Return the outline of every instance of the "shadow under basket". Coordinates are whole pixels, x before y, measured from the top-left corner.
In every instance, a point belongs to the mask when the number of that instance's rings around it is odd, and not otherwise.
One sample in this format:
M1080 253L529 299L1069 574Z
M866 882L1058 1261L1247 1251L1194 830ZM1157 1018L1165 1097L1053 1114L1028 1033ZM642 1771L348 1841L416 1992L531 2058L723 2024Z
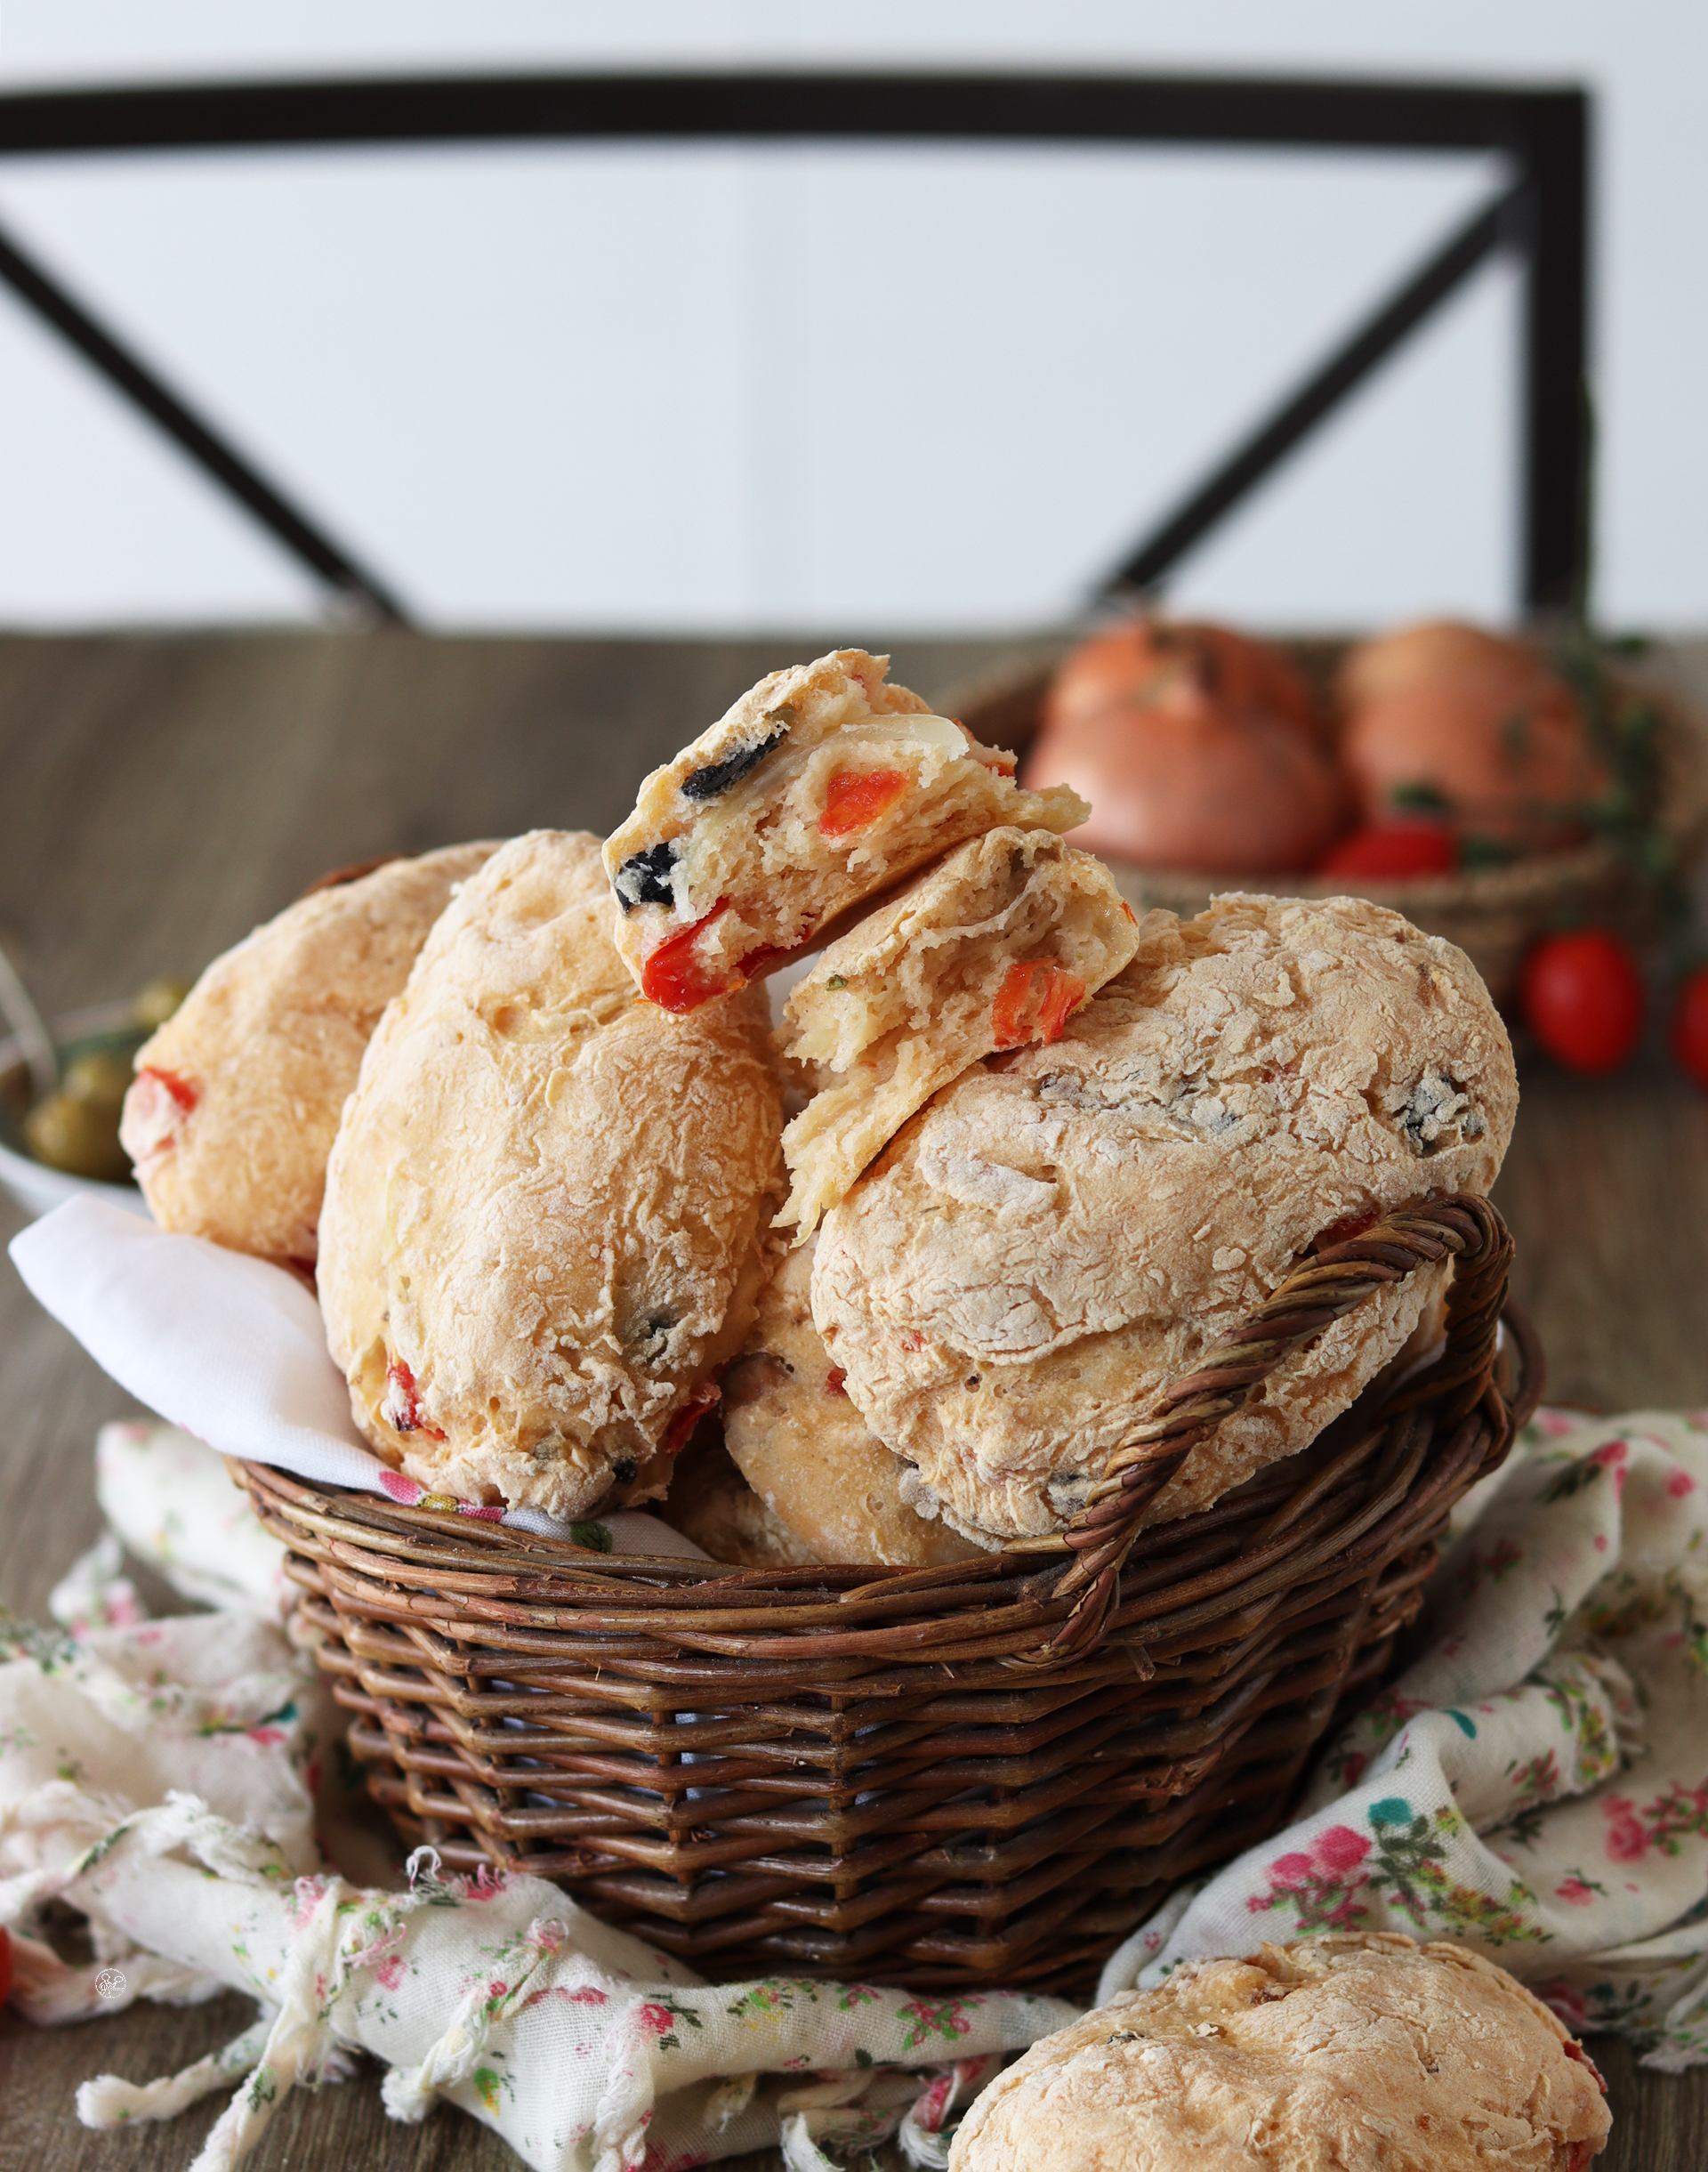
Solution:
M1019 1985L1084 1992L1107 1953L1182 1878L1250 1846L1280 1823L1308 1761L1341 1709L1368 1697L1417 1609L1453 1505L1501 1458L1541 1390L1540 1355L1518 1319L1499 1336L1511 1243L1486 1200L1465 1195L1414 1205L1302 1260L1270 1298L1160 1398L1061 1538L952 1566L900 1571L847 1565L745 1571L673 1557L619 1556L233 1462L302 1591L293 1621L352 1716L350 1747L402 1837L468 1871L486 1862L552 1878L596 1913L716 1978L822 1973L929 1988ZM1395 1386L1380 1379L1305 1452L1269 1466L1205 1512L1140 1529L1143 1509L1185 1460L1276 1367L1378 1288L1452 1253L1446 1349L1428 1370Z

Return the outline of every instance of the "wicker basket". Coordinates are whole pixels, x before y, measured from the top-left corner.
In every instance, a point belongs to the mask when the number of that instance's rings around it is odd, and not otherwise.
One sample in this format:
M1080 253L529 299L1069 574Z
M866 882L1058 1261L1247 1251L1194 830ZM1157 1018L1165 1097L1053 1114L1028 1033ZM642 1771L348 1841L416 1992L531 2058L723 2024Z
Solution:
M1454 1501L1500 1457L1540 1385L1539 1357L1522 1329L1496 1349L1511 1239L1486 1200L1424 1200L1303 1260L1264 1305L1157 1402L1062 1538L954 1566L900 1571L839 1566L740 1571L671 1557L622 1557L233 1463L302 1588L294 1627L332 1676L370 1788L409 1843L431 1842L449 1866L509 1865L552 1877L600 1914L713 1974L833 1973L928 1988L1008 1983L1083 1990L1101 1958L1177 1879L1257 1841L1280 1820L1305 1763L1345 1700L1367 1694L1414 1611ZM1454 1254L1445 1356L1406 1388L1377 1383L1315 1443L1203 1514L1140 1530L1141 1512L1189 1453L1292 1352L1387 1282Z
M1446 937L1468 953L1499 1005L1511 1002L1527 950L1546 933L1588 923L1605 925L1640 943L1654 934L1656 918L1655 891L1608 843L1598 839L1567 850L1450 875L1389 880L1358 878L1358 893L1398 911L1426 932ZM1700 717L1655 681L1623 671L1608 673L1608 684L1648 704L1660 719L1656 836L1681 871L1695 859L1708 831L1708 730ZM1038 729L1043 697L1055 670L1074 644L1063 642L1042 647L945 697L945 706L983 741L1024 754ZM1240 878L1109 862L1122 893L1139 912L1162 906L1188 917L1203 910L1216 892L1248 887L1304 897L1344 894L1349 879L1299 874ZM1325 694L1349 643L1319 640L1280 642L1308 679Z

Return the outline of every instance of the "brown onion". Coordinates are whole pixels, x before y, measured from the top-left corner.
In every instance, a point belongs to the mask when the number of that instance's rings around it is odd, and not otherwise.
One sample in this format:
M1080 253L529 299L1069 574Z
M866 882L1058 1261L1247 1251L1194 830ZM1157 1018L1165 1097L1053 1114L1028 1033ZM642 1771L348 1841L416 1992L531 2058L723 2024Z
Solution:
M1092 804L1092 819L1073 834L1075 843L1116 860L1156 868L1252 876L1301 870L1315 862L1341 825L1344 789L1330 763L1296 727L1261 712L1230 712L1205 700L1160 707L1108 707L1045 725L1028 754L1021 774L1028 786L1068 782Z
M1454 622L1436 622L1398 630L1351 651L1339 681L1347 715L1341 754L1366 822L1377 823L1426 811L1462 836L1486 839L1519 852L1547 851L1572 844L1586 834L1588 808L1606 789L1607 776L1592 747L1576 698L1527 644Z
M1165 708L1205 698L1229 710L1261 712L1278 717L1318 741L1324 734L1324 718L1310 686L1281 650L1271 645L1214 624L1135 618L1082 643L1061 665L1044 702L1045 727L1110 707Z

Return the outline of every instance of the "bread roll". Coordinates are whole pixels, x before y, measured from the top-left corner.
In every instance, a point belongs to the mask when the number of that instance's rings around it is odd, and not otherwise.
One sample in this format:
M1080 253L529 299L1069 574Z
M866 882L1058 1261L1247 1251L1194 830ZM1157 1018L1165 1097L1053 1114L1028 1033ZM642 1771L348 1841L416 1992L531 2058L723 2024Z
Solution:
M950 2172L1584 2172L1612 2126L1599 2074L1555 2015L1502 1968L1459 1946L1387 1934L1341 1934L1278 1946L1264 1942L1248 1958L1186 1962L1154 1990L1132 1992L1035 2044L978 2096L949 2151Z
M638 999L609 940L609 906L596 838L539 830L505 845L458 894L374 1036L331 1158L321 1229L320 1296L333 1354L349 1379L356 1422L377 1449L435 1492L536 1506L560 1517L657 1495L721 1366L741 1346L761 1280L757 1241L780 1195L780 1097L758 993L721 999L681 1021Z
M1025 1048L973 1067L912 1120L820 1227L813 1280L814 1321L870 1430L906 1463L904 1496L976 1538L1038 1537L1061 1529L1158 1393L1267 1296L1323 1231L1360 1225L1415 1196L1487 1191L1498 1172L1516 1115L1517 1083L1506 1031L1468 958L1389 911L1356 900L1290 900L1234 895L1189 922L1150 913L1133 962L1075 1016L1055 1046ZM1261 1465L1304 1447L1406 1343L1446 1276L1445 1263L1383 1289L1295 1354L1188 1460L1147 1512L1156 1521L1204 1508Z
M385 1005L402 989L416 955L458 882L474 873L496 848L480 842L389 862L364 877L317 891L289 907L209 965L178 1010L146 1043L135 1059L137 1076L125 1098L120 1135L157 1223L170 1231L202 1236L232 1248L312 1269L327 1159L345 1102L355 1086L363 1054Z
M723 1423L729 1453L768 1513L806 1549L803 1558L829 1563L867 1562L896 1566L922 1566L970 1558L979 1549L957 1533L914 1512L902 1498L903 1467L873 1435L845 1393L841 1372L832 1365L812 1320L810 1303L813 1246L785 1252L763 1293L745 1352L723 1380Z

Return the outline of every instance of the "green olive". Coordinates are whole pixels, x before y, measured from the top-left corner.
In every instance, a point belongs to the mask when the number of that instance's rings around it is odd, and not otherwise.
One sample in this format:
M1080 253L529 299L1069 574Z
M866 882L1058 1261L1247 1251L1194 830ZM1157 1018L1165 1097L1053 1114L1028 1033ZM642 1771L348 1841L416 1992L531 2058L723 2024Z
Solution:
M117 1110L134 1076L132 1062L109 1050L85 1050L68 1060L62 1076L60 1093L96 1109Z
M23 1128L29 1151L37 1160L69 1174L111 1182L124 1182L130 1174L130 1162L117 1139L117 1103L102 1103L61 1089L44 1098L26 1117Z
M138 1024L152 1030L163 1024L176 1012L189 992L185 984L169 977L158 977L147 983L135 997L132 1009Z

